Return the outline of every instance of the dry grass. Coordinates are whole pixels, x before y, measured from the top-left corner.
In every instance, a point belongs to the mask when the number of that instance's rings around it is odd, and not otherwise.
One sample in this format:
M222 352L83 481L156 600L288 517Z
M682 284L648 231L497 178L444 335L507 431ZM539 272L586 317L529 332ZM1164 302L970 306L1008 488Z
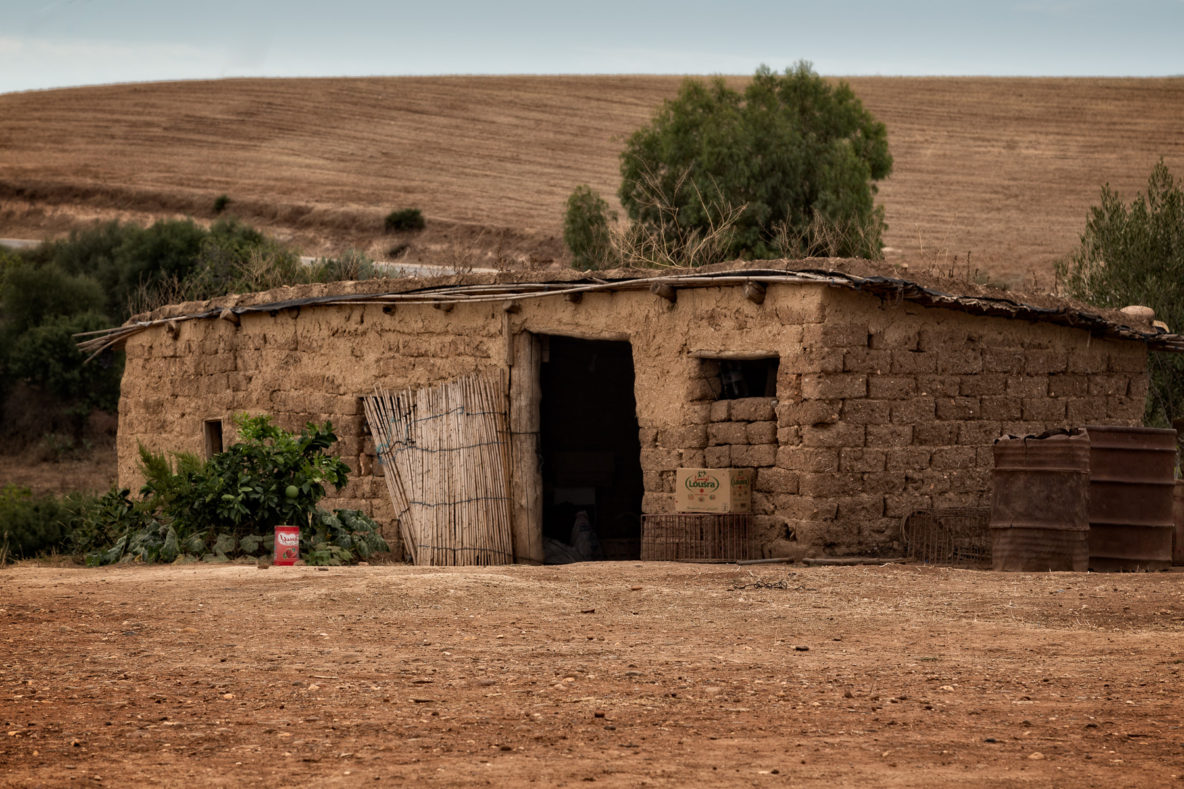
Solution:
M359 248L381 257L393 241L382 233L382 218L394 207L419 206L429 229L413 240L409 260L471 259L478 264L543 264L562 254L561 225L565 198L581 182L611 197L618 183L617 158L625 137L678 89L678 77L598 77L469 77L219 81L111 86L0 95L0 236L62 232L77 220L111 215L137 219L176 214L212 217L215 197L229 194L232 211L302 245L308 255ZM868 107L887 124L896 166L880 192L887 211L889 261L942 268L971 257L974 269L992 279L1013 283L1051 280L1052 262L1073 246L1104 181L1126 195L1141 187L1157 158L1184 172L1184 139L1177 127L1184 110L1184 79L855 78L849 81Z

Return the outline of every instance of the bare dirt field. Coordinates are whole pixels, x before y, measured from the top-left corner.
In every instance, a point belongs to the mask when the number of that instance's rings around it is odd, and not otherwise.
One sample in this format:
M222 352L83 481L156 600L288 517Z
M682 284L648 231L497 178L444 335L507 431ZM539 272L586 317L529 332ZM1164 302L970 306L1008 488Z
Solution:
M356 247L382 259L395 244L411 243L406 259L454 265L544 266L562 258L561 225L565 199L576 185L586 182L611 199L619 183L618 156L625 139L677 90L681 78L645 76L552 76L233 80L104 86L0 95L0 237L37 237L62 233L78 223L108 216L147 221L159 216L190 215L207 222L218 194L230 196L232 212L297 244L310 256ZM861 77L848 80L869 109L887 125L896 168L879 193L888 218L888 261L958 270L961 279L989 279L1013 286L1051 287L1053 262L1072 249L1106 181L1128 198L1141 189L1160 156L1178 174L1184 173L1184 140L1178 121L1184 113L1184 78L1118 79ZM382 235L385 213L408 205L423 209L429 229L409 239Z
M1008 574L910 565L827 568L616 563L548 568L435 569L385 566L328 569L233 566L123 567L98 570L21 565L0 571L0 784L7 786L114 785L599 785L1184 786L1184 704L1182 700L1184 575Z

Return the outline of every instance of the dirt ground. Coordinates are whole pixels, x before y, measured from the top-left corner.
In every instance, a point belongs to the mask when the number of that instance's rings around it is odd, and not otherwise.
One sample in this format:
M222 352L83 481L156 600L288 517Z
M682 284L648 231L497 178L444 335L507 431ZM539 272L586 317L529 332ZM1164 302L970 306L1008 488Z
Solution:
M542 568L435 569L401 566L258 568L253 565L85 568L20 565L0 571L0 785L547 785L963 785L1184 786L1184 705L1181 694L1184 575L1008 574L910 565L822 568L624 562Z

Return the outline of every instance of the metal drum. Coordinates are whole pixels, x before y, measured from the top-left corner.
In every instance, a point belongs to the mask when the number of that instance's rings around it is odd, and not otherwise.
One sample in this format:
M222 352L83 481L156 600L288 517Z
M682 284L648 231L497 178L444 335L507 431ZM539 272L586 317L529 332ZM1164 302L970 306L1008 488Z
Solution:
M1173 510L1174 532L1172 556L1172 564L1177 565L1184 565L1184 480L1177 480L1174 487Z
M1086 426L1090 442L1089 529L1089 569L1097 571L1141 571L1167 569L1172 562L1174 472L1176 460L1176 430L1167 429L1105 426Z
M993 569L1009 571L1086 571L1089 557L1089 523L1086 505L1089 482L1090 443L1085 434L1077 431L1071 434L1059 434L1042 437L1004 438L995 442L990 525Z

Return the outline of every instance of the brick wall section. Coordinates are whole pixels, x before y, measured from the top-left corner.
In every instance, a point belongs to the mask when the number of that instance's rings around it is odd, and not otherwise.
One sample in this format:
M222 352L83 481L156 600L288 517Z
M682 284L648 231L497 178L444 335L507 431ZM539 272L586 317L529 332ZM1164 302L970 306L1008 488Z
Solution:
M631 341L647 513L674 512L674 470L680 467L749 467L754 469L754 525L761 551L769 556L833 553L890 553L898 549L899 519L916 508L987 504L994 438L1086 423L1138 424L1146 391L1146 352L1141 344L1093 340L1078 330L881 302L877 298L816 285L776 285L760 306L743 298L738 287L684 290L673 305L647 292L589 293L578 305L559 298L526 300L511 318L511 331ZM459 304L448 313L427 305L318 307L243 315L240 327L221 320L184 322L175 338L159 327L130 338L120 407L119 454L120 483L135 489L141 484L135 461L138 442L156 450L202 452L202 420L227 419L242 411L271 414L287 430L330 418L341 438L340 453L355 471L349 486L328 504L361 509L388 524L387 537L396 536L387 495L358 399L376 388L418 387L507 363L501 304ZM702 358L713 352L775 353L780 358L776 397L718 401L718 371Z
M916 509L988 505L993 441L1000 436L1096 423L1139 425L1146 393L1146 351L1138 344L1093 340L1084 332L1036 324L976 317L946 310L884 305L857 294L828 290L825 323L806 327L800 373L784 375L777 412L781 439L776 466L797 475L798 496L783 513L799 542L830 553L886 552L896 549L901 519Z

